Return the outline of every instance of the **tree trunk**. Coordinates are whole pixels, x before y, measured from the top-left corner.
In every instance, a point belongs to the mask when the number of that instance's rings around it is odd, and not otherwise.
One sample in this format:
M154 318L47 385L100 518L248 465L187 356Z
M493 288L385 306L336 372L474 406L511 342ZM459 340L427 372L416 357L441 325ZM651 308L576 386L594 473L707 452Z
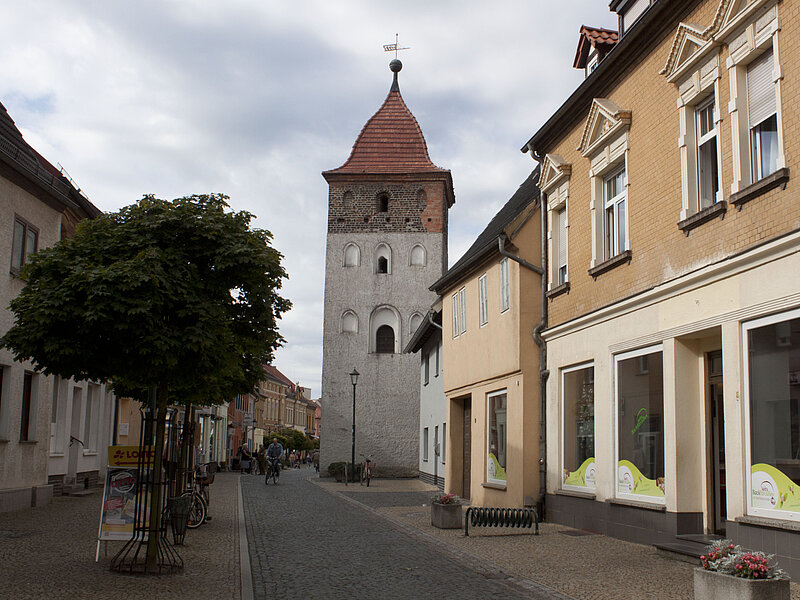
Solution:
M148 540L146 569L154 571L158 569L158 544L161 533L161 507L163 459L165 426L168 396L168 388L166 382L158 383L155 442L155 452L152 479L149 528L150 532Z

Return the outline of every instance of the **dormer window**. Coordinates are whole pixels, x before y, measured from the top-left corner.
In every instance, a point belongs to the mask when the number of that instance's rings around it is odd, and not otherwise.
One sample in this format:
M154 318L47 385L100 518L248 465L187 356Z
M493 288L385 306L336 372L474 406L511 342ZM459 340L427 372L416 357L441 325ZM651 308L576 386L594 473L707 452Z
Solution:
M584 69L585 73L586 78L596 69L600 62L613 48L618 39L616 31L585 26L581 26L579 42L573 64L573 68Z

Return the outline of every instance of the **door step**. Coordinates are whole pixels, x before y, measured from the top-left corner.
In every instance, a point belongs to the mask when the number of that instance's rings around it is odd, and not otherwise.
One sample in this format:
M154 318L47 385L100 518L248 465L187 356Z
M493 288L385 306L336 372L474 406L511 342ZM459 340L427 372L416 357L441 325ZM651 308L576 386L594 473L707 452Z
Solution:
M677 536L673 542L659 543L654 545L660 554L671 558L699 565L701 555L705 554L707 546L714 541L722 538L721 536L705 534L686 534Z

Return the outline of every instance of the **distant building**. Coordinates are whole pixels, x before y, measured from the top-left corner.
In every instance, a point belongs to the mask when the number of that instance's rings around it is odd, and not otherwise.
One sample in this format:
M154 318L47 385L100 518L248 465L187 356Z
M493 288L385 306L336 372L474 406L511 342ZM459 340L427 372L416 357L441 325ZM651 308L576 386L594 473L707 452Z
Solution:
M419 436L420 443L419 468L419 479L445 490L445 479L447 420L447 402L444 392L442 341L442 315L441 302L437 301L432 309L417 329L404 351L419 354L420 381Z
M444 273L447 263L447 233L448 209L455 203L451 173L431 163L422 131L400 94L397 75L402 65L395 59L390 66L396 76L385 102L363 127L346 162L341 167L322 173L329 185L323 337L321 470L324 474L329 462L351 460L353 392L349 373L355 368L360 374L356 391L356 462L363 451L376 461L378 476L416 476L418 472L419 368L416 358L401 351L421 322L436 296L427 287Z

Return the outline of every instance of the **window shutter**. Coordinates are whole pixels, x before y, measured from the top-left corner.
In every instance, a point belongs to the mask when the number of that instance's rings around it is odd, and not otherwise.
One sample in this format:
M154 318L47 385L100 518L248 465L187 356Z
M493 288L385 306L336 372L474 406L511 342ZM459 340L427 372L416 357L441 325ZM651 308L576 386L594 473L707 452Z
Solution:
M768 51L759 57L747 67L747 87L748 109L749 129L754 127L776 112L776 97L773 79L773 51Z
M558 213L558 267L566 266L567 260L567 246L566 223L566 209L562 209Z

